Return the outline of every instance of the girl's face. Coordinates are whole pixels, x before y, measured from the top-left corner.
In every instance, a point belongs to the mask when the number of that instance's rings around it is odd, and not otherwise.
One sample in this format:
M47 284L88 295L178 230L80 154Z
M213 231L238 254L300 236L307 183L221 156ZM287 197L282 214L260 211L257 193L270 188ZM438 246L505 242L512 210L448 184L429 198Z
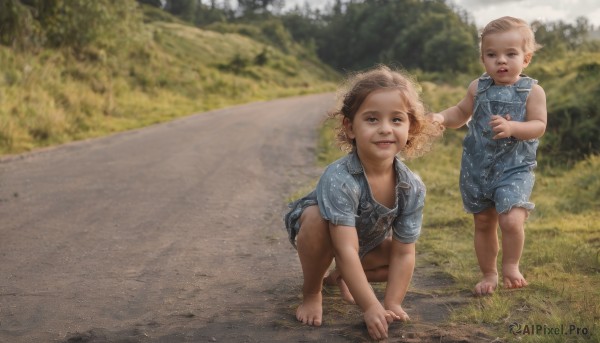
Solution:
M344 118L344 124L348 138L355 140L358 153L362 161L370 160L380 162L394 158L405 147L409 134L410 122L407 107L399 90L388 90L384 89L371 92L365 99L357 111L352 121Z
M523 38L517 29L503 32L495 33L485 36L482 42L482 60L487 74L491 76L496 84L501 85L512 85L517 81L524 68L527 67L533 54L524 52L523 47Z

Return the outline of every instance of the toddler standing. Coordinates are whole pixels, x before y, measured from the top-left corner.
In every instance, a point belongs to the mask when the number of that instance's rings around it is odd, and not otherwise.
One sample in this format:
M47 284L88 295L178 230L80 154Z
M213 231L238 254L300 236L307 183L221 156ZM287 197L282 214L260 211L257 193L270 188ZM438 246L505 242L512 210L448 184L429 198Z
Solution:
M482 61L486 72L471 83L464 98L456 105L433 115L434 120L447 127L458 128L468 122L468 133L464 139L460 178L460 189L464 207L467 212L473 213L475 230L474 241L476 254L483 277L473 290L478 296L492 293L498 285L497 258L499 250L497 230L499 224L502 234L502 269L503 283L506 288L519 288L527 286L527 282L520 271L519 264L524 244L524 224L529 212L535 206L529 200L534 183L534 172L538 139L545 131L547 119L546 100L544 91L535 80L523 74L523 70L529 65L538 46L530 26L523 20L511 17L503 17L490 22L482 31L480 45Z

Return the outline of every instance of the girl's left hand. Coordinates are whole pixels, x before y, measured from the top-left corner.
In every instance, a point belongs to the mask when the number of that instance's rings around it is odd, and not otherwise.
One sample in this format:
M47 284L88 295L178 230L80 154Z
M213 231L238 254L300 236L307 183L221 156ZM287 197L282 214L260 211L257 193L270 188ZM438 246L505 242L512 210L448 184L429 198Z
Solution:
M510 114L507 114L505 118L499 115L492 115L491 117L490 126L492 127L492 131L497 134L492 139L498 139L507 138L512 136L512 129L511 125L509 121L511 120Z
M386 306L386 313L387 311L386 317L388 317L394 320L401 321L409 321L410 319L407 313L402 309L401 305L393 305L391 306Z

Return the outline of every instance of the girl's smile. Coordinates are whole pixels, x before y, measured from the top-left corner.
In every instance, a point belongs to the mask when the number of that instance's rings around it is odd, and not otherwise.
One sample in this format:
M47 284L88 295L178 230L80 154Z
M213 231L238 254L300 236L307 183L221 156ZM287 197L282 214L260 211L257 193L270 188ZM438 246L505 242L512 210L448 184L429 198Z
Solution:
M375 160L379 161L393 159L405 146L407 141L410 124L408 109L399 90L392 90L383 89L371 92L365 99L357 111L351 123L349 119L345 119L345 125L348 137L355 140L358 153L362 160Z

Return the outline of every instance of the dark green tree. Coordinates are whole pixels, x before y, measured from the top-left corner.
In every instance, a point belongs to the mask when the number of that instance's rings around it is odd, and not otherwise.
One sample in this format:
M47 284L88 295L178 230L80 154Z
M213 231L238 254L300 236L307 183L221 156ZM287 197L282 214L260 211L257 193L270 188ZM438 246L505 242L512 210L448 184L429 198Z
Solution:
M43 34L39 22L34 19L31 7L25 5L17 0L0 0L0 43L20 49L27 49L32 47L41 45Z
M163 4L161 1L162 0L138 0L136 1L142 4L152 5L151 6L162 8Z
M277 11L284 7L286 1L282 0L237 0L238 4L238 8L242 13L244 17L252 17L269 14Z
M320 29L321 33L316 35L318 56L324 61L339 70L366 68L381 62L402 66L406 68L417 68L440 71L450 70L460 72L469 71L477 60L476 27L468 23L442 0L399 0L395 1L379 0L368 0L344 2L338 0L333 4L330 13L321 16L324 23Z
M170 13L183 19L183 20L194 23L196 10L199 4L198 0L166 0L166 3L164 9Z
M93 1L81 0L0 0L0 25L2 32L0 36L3 43L22 45L33 44L37 46L45 45L54 47L65 46L78 50L92 43L106 44L124 34L128 34L131 25L136 25L139 21L137 9L137 3L133 0L122 0L117 2L110 0L97 0Z

